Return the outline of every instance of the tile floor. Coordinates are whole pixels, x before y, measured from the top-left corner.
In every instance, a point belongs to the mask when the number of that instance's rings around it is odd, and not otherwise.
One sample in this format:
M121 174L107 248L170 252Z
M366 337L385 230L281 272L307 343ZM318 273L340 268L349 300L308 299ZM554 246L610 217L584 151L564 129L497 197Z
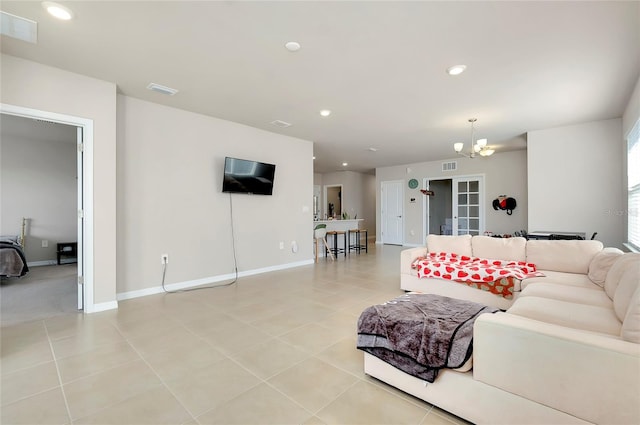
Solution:
M333 262L322 259L319 264L243 278L233 286L174 294L156 295L120 302L117 310L87 315L73 314L1 328L1 424L383 424L467 424L460 419L365 375L362 364L362 353L355 348L356 319L365 307L399 295L399 255L401 247L372 245L369 252Z

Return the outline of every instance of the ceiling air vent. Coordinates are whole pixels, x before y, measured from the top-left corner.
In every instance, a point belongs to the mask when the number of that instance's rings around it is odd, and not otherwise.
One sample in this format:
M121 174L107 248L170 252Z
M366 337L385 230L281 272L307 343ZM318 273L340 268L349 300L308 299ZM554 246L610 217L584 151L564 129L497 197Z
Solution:
M443 162L442 165L442 171L444 172L449 171L453 171L457 170L457 161L451 161L449 162Z
M272 121L271 124L277 127L284 128L290 127L292 124L279 120L274 120L276 121Z
M175 95L178 91L179 90L175 89L157 84L155 83L150 83L147 87L147 89L166 95L170 95L171 96Z
M0 14L0 34L31 43L37 43L37 22L1 11Z

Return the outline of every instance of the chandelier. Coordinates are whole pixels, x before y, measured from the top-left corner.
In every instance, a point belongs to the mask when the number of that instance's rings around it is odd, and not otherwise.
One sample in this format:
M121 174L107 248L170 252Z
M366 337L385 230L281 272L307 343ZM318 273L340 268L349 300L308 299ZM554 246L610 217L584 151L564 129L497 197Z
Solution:
M460 142L454 143L454 149L457 154L470 158L474 158L478 154L482 156L488 156L492 155L496 151L487 146L487 138L479 139L474 142L474 123L478 120L475 118L471 118L467 120L471 123L471 149L468 154L463 152L464 147L464 143Z

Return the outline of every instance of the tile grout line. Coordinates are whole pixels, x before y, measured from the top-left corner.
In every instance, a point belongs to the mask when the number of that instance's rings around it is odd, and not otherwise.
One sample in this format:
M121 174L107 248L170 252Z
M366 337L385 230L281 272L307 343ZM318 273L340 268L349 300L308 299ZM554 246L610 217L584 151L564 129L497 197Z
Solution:
M53 359L55 365L59 383L69 421L71 423L73 422L67 397L61 376L60 368L58 364L58 360L55 354L53 347L53 343L50 337L49 330L46 324L44 319L42 322L45 331Z
M176 395L152 366L128 339L117 328L117 330L125 340L126 342L132 349L149 368L158 379L163 387L164 387L188 414L192 419L199 423L200 423L196 418L196 417L184 404L177 395ZM184 325L180 324L182 328L187 329Z

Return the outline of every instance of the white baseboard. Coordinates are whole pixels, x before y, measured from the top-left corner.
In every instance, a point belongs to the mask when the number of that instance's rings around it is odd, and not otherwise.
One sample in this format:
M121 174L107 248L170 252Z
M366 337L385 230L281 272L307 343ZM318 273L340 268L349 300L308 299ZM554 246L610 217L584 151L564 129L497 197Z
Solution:
M411 244L405 243L401 246L408 247L421 247L424 245L418 244Z
M108 302L95 304L90 308L85 308L84 311L86 313L95 313L110 310L119 308L118 307L118 302L116 301L112 301Z
M27 266L30 267L46 266L51 265L55 265L57 264L56 260L42 260L44 261L39 261L27 262Z
M235 273L215 276L199 279L174 283L164 285L168 291L173 291L221 282L225 281L229 281L235 278ZM297 262L244 271L238 273L238 278L243 277L270 272L314 264L314 260L310 259ZM118 293L116 297L118 301L136 298L160 293L164 292L162 285L133 291Z
M414 247L418 247L423 245L417 244L408 244L403 242L403 243L397 245L395 244L390 244L392 245L399 246ZM374 241L377 245L381 245L385 243L384 242L379 240Z
M27 262L27 266L30 267L37 267L42 266L57 265L57 261L55 260L42 260L44 261L39 261ZM74 264L78 262L74 260L66 260L62 259L60 265L69 264Z

